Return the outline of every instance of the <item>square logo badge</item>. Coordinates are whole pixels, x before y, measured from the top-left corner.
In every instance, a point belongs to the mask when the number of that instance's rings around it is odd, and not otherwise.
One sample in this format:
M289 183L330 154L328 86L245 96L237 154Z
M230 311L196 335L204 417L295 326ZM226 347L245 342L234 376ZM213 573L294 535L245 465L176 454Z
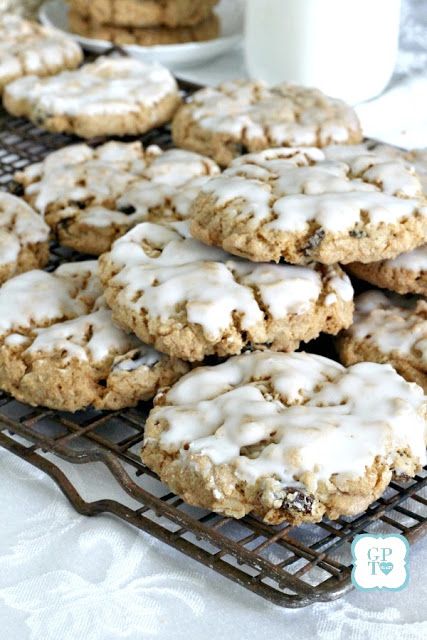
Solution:
M409 578L409 543L403 536L396 534L383 535L367 534L361 534L354 537L352 548L353 567L351 576L353 585L360 590L402 590L407 586Z

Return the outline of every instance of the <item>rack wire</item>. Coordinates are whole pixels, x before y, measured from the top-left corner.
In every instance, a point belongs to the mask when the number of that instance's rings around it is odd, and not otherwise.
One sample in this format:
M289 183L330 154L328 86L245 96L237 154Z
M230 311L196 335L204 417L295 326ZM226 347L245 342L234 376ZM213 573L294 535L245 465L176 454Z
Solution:
M282 607L302 607L314 602L335 600L351 589L351 560L350 545L355 535L368 532L401 533L412 543L427 532L427 501L424 490L427 484L427 467L418 475L405 484L392 482L386 494L359 516L297 527L287 525L269 526L250 516L239 521L189 506L168 490L142 462L139 453L143 439L145 418L151 406L145 402L136 408L117 412L96 412L92 410L71 414L40 408L35 409L17 402L6 394L0 392L0 446L48 474L79 513L89 517L109 512L130 525L146 532L262 597ZM0 188L19 193L19 187L12 181L15 171L44 158L49 152L76 141L73 137L43 132L27 121L12 117L0 110ZM88 502L84 500L61 464L61 459L76 465L91 465L102 463L109 471L112 478L133 500L129 501L109 498ZM171 147L170 130L164 126L140 138L145 145L155 143L164 148ZM50 270L65 261L81 260L84 256L52 244ZM333 357L333 344L326 336L308 345L307 350ZM182 89L187 92L195 88L192 84L182 83ZM104 140L91 140L94 145Z

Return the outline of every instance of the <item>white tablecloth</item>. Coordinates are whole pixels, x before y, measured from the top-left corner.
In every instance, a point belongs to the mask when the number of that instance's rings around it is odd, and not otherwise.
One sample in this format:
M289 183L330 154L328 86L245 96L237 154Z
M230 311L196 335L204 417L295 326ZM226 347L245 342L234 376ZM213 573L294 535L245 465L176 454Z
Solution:
M106 640L155 638L177 640L225 638L229 640L253 640L266 637L331 640L347 639L416 640L427 638L425 569L427 562L427 539L416 544L412 551L410 584L406 590L398 593L364 593L354 591L335 603L319 604L303 610L283 610L264 601L153 539L107 516L89 519L77 515L50 480L12 455L0 450L0 638L6 640ZM427 145L427 3L422 0L412 0L405 4L401 52L397 71L389 89L382 97L357 108L367 135L407 147ZM122 497L114 483L102 468L97 468L88 476L84 467L70 467L71 476L79 485L85 498ZM203 82L214 82L244 74L244 67L240 51L236 51L202 69L182 70L181 75Z

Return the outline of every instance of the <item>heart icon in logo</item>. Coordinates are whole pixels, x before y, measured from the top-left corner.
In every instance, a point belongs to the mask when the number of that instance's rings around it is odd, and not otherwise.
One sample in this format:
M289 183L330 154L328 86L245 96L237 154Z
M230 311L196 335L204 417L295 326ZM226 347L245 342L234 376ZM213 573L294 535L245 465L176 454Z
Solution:
M387 575L392 571L394 566L392 562L381 562L380 561L379 566L382 572L386 575Z

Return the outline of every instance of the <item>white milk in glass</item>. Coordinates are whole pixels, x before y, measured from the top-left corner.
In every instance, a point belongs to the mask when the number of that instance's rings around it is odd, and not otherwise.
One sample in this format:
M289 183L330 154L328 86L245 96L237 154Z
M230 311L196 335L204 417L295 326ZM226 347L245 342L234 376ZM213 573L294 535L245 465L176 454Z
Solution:
M381 93L389 82L395 66L398 46L401 0L247 0L246 29L246 57L248 70L252 78L260 79L272 84L286 81L317 87L329 95L341 98L351 103L367 100Z

